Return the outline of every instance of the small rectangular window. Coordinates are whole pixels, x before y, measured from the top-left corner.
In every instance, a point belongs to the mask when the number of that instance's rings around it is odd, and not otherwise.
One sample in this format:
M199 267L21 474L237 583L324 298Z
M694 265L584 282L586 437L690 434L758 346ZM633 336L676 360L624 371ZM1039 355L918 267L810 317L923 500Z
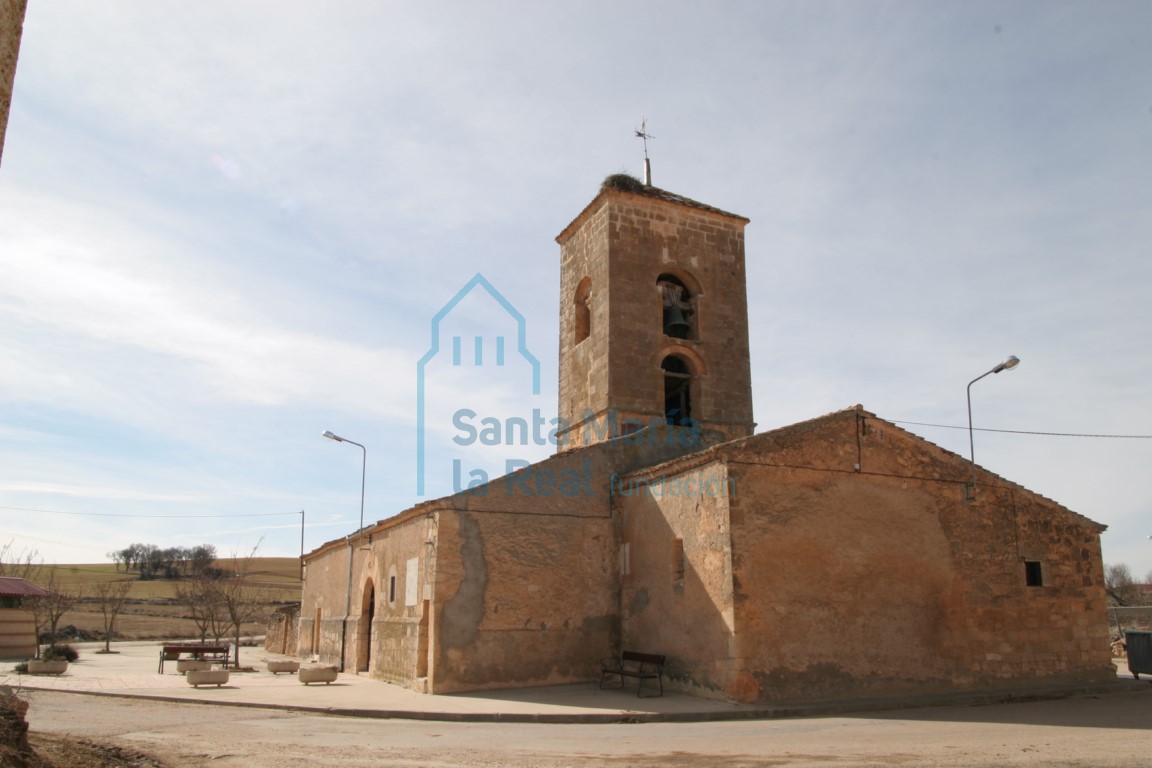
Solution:
M1025 568L1026 582L1027 586L1034 586L1036 587L1043 586L1043 575L1041 563L1038 561L1025 561Z
M394 604L396 600L396 586L397 578L395 575L391 575L389 581L389 598L388 602L391 604Z

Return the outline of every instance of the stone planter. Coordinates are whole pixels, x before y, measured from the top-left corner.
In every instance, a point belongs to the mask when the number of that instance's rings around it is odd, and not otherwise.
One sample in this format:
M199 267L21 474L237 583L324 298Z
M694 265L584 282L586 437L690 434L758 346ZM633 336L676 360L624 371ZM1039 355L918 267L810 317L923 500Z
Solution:
M333 667L309 667L299 669L298 675L300 682L307 685L313 682L322 682L329 684L337 679L337 670Z
M300 662L293 660L270 660L267 663L267 670L275 675L282 672L291 673L297 672L300 668Z
M68 667L68 662L65 660L30 660L28 663L28 673L35 675L59 675L65 673Z
M229 672L226 670L209 670L191 670L186 673L186 681L195 688L202 684L209 685L214 684L218 687L229 681Z
M181 659L177 661L177 670L180 674L184 674L190 671L202 671L211 669L211 662L206 660L190 659Z

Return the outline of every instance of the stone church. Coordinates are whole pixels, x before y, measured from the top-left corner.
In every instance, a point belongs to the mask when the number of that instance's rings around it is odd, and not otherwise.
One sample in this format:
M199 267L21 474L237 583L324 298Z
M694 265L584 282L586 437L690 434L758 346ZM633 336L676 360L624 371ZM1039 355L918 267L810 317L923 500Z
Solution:
M749 220L623 176L613 176L556 239L561 246L559 448L553 456L486 485L419 505L307 553L297 653L430 694L597 681L601 659L623 649L667 655L670 689L738 702L790 701L1092 682L1112 678L1099 536L1105 527L980 467L948 452L858 406L754 435L745 277L744 229ZM541 479L580 477L581 493L551 493Z

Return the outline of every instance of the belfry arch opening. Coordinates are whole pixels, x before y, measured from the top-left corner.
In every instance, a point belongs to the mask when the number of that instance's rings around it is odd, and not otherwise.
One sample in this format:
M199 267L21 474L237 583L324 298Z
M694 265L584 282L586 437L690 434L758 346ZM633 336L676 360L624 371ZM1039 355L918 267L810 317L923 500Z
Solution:
M683 281L675 275L664 273L657 278L657 286L662 304L662 330L665 336L682 339L697 339L695 296Z
M591 309L590 305L591 281L589 277L584 277L580 282L574 295L574 344L578 344L590 336L591 330Z
M662 362L664 394L664 415L666 423L671 426L689 426L693 423L692 408L692 372L687 362L679 355L668 355Z

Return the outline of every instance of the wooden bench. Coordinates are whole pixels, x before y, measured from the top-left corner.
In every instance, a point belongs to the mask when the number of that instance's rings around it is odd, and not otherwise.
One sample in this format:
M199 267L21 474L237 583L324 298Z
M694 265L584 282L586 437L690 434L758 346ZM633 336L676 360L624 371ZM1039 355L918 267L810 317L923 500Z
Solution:
M162 674L165 660L179 660L181 654L187 654L197 659L204 659L209 656L211 661L221 663L227 668L230 651L230 645L189 644L166 644L161 647L158 672Z
M619 688L624 688L624 677L638 678L637 696L641 698L645 680L654 679L658 681L659 690L658 697L663 695L662 677L665 660L664 655L642 653L624 650L618 659L607 659L602 661L602 675L600 683L601 690L605 687L605 682L612 676L619 676L620 683Z

